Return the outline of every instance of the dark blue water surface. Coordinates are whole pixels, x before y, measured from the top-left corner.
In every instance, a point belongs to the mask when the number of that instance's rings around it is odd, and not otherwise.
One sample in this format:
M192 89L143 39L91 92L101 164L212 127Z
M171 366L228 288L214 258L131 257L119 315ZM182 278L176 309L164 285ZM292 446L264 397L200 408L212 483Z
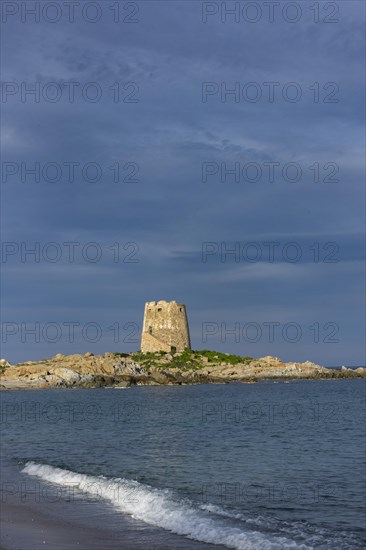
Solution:
M3 475L16 467L23 479L36 480L56 488L61 499L84 499L109 508L113 517L110 522L111 529L118 529L119 522L131 518L160 530L160 534L176 533L188 544L198 542L240 549L274 549L291 548L356 549L364 547L365 509L365 382L361 380L330 380L218 385L147 387L3 392L1 396L2 422Z

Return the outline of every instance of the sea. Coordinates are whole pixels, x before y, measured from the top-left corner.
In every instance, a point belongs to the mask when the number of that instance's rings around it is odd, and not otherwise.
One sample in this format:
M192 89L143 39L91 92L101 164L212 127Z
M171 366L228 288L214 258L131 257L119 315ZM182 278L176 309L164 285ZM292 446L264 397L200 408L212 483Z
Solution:
M108 536L105 548L188 549L232 548L246 550L326 549L340 550L365 548L365 380L355 379L318 381L310 380L222 384L82 389L51 389L1 392L1 472L2 502L25 504L51 517L62 518L85 531L100 526Z

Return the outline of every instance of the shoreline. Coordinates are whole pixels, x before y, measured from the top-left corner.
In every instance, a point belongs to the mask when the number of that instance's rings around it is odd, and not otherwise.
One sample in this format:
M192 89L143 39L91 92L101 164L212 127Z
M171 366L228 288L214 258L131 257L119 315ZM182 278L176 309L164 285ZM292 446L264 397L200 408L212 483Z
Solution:
M38 550L42 548L56 550L138 550L170 550L174 547L178 550L207 550L211 549L225 550L225 546L200 542L138 520L111 507L104 501L90 501L83 499L54 498L56 487L49 483L19 471L12 465L9 470L6 466L1 472L2 483L21 490L13 492L9 489L0 505L0 550ZM22 495L22 484L26 484L26 492ZM21 501L24 495L26 502Z
M59 516L55 518L55 514L46 514L36 506L23 505L19 504L1 504L1 524L0 550L40 550L40 548L49 548L53 550L101 550L117 550L122 547L126 550L143 550L143 544L131 544L128 536L122 541L113 533L102 527L96 527L86 526Z
M115 383L100 383L88 385L43 385L18 383L17 381L2 381L0 385L0 392L47 390L67 390L84 389L84 390L101 388L110 389L128 389L142 387L163 387L204 385L224 385L236 383L247 385L265 383L287 383L299 381L306 381L310 382L315 381L360 380L365 378L362 376L331 376L329 377L287 377L289 378L280 377L258 378L254 380L232 380L196 382L175 383L161 384L155 384L139 382L126 385L119 385Z

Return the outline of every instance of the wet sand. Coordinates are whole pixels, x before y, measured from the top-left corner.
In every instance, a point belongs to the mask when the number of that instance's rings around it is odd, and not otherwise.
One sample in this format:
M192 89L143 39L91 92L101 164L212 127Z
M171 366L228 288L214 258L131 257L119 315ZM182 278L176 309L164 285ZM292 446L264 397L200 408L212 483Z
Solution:
M160 529L149 526L141 522L121 518L122 529L118 531L114 529L108 529L108 516L90 507L90 511L88 524L82 521L72 519L73 510L64 517L55 515L62 510L57 506L49 505L49 513L44 511L43 506L19 503L2 503L0 509L0 550L39 550L43 549L58 550L144 550L169 550L173 549L178 550L225 550L224 546L207 544L187 539Z
M120 541L109 541L107 533L100 529L87 529L60 519L56 519L46 516L37 510L11 504L2 504L1 509L1 549L12 550L26 550L46 548L54 550L88 549L92 550L124 548L128 549L132 548L128 543L122 545Z

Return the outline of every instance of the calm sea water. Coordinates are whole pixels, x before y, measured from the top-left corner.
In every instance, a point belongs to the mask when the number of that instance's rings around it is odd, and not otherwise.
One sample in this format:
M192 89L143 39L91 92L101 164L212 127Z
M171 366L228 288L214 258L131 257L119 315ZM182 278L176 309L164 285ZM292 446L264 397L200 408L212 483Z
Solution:
M83 522L97 514L108 514L108 528L116 533L129 522L129 528L141 532L145 525L160 541L161 547L194 548L208 544L240 549L364 549L365 507L365 382L361 380L335 380L331 381L304 381L246 384L146 387L122 389L54 390L3 392L1 396L2 422L2 474L22 483L19 495L36 505L47 507L50 512L57 500L57 513L68 515L68 506L72 506L73 520ZM173 532L174 543L167 543Z

